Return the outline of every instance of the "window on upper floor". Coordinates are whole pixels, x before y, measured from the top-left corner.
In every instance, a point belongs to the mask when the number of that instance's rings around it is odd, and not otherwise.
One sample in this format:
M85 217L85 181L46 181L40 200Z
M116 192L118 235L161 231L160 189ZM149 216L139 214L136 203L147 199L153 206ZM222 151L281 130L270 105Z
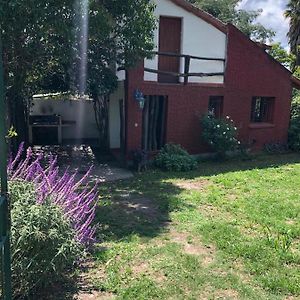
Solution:
M275 98L273 97L257 97L257 96L252 98L251 115L251 122L256 123L273 123L273 119L275 102Z
M224 97L222 96L210 96L209 99L209 105L208 110L209 114L215 117L216 118L221 118L223 113L223 103Z

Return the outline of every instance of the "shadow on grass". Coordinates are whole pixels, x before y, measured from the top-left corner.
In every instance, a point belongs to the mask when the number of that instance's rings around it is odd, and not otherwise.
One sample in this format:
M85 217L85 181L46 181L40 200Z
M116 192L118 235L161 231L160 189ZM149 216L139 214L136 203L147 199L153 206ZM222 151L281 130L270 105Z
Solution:
M186 209L187 204L180 199L180 195L183 190L180 186L175 185L172 181L178 179L191 180L201 177L208 177L220 174L225 174L229 172L243 171L257 169L274 168L293 163L300 163L300 154L285 154L283 155L262 155L253 157L249 160L236 159L220 162L212 161L200 162L197 170L182 173L166 172L151 170L142 174L137 174L134 179L112 183L108 183L103 185L100 190L101 199L99 208L97 213L96 220L99 224L98 237L100 241L114 241L127 238L134 234L143 237L153 238L162 232L169 224L170 220L169 215L172 211L177 210Z
M40 299L47 300L74 300L74 295L76 295L79 289L78 288L78 282L79 280L77 276L73 275L71 276L65 276L65 278L61 279L61 281L51 286L45 287L45 288L38 291L39 292L36 291L31 294L26 298L22 297L18 298L18 297L14 299L19 300L42 300Z
M198 169L191 172L183 173L179 174L173 173L165 173L165 176L170 179L174 179L179 177L185 179L191 179L199 177L206 177L229 173L230 172L235 172L251 170L256 169L277 168L289 164L300 163L300 154L296 153L288 153L286 154L271 155L263 154L250 156L243 159L239 158L230 159L223 161L209 160L211 161L200 161Z
M156 180L147 182L136 177L132 180L125 181L112 184L105 184L100 192L102 196L100 206L97 213L96 220L99 224L98 237L101 241L110 241L123 239L135 234L141 237L154 237L162 231L170 223L169 214L171 210L180 209L177 196L183 191L178 187L170 183L161 182Z

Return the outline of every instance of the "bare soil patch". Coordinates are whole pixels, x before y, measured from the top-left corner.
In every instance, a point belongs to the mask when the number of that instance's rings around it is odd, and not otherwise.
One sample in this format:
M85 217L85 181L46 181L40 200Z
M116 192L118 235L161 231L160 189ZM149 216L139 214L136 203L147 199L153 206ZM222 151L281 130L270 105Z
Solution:
M166 276L160 272L155 271L148 262L143 261L142 263L141 261L131 266L131 269L134 277L136 278L142 275L149 275L156 283L161 284L166 281Z
M115 298L116 297L112 294L103 292L92 291L90 292L82 292L77 295L74 299L77 300L110 300Z
M235 290L231 289L227 289L225 290L221 290L217 291L214 293L215 299L240 299L239 296L238 292Z
M296 224L296 220L294 219L288 219L287 221L286 219L286 224L291 225L295 225Z
M205 189L210 183L208 180L203 179L201 180L194 180L186 181L188 180L178 181L175 184L175 185L180 188L188 190L195 190L200 191Z
M232 201L236 201L238 199L237 195L233 194L228 194L227 197L228 200Z
M121 209L123 209L130 214L141 214L148 218L152 219L150 218L156 219L158 218L160 214L158 209L154 204L152 200L143 196L127 194L127 195L120 197L116 199L112 199L114 203L118 204L119 205Z
M206 245L201 242L201 241L193 239L189 239L189 235L187 233L179 232L178 232L174 230L170 230L170 234L171 240L183 246L183 249L186 254L198 256L202 258L202 264L206 267L211 264L215 261L215 256L216 250L214 246L210 245Z
M213 205L205 204L201 204L199 207L199 209L200 213L206 217L211 218L219 218L221 217L227 220L232 220L234 216L229 213L230 212L222 211Z
M199 299L204 300L218 299L219 300L223 299L230 300L228 299L233 300L240 299L237 291L232 289L216 290L212 287L210 286L206 286L203 290L203 292L199 295Z
M111 293L96 290L93 285L93 281L95 280L100 281L105 279L106 275L104 269L97 267L91 262L87 262L84 266L84 270L85 269L82 273L79 278L78 286L78 290L75 296L74 295L74 300L107 300L114 299L115 295ZM93 272L90 272L94 270L97 270Z

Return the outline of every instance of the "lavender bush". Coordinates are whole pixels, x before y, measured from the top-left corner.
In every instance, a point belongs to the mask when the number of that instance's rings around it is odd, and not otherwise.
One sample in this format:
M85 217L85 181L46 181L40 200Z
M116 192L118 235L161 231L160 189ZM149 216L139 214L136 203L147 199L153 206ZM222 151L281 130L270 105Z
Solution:
M95 232L96 228L92 223L95 216L97 193L97 185L90 189L88 184L84 184L90 173L91 169L76 183L76 173L70 175L67 169L63 175L59 175L59 168L57 165L57 160L54 156L49 158L47 166L43 168L40 162L46 158L40 153L35 159L31 148L27 148L26 158L22 160L21 157L24 150L23 142L19 148L18 152L14 159L10 159L8 166L9 181L22 180L33 183L37 194L36 199L37 203L42 204L49 199L53 204L61 207L65 216L70 222L75 232L75 239L86 247L90 247L95 241Z
M70 272L89 247L95 243L95 233L96 227L92 224L95 216L97 193L97 187L90 188L86 182L90 172L90 169L81 180L76 181L76 174L71 174L67 171L60 175L56 158L50 156L48 160L43 154L35 155L29 147L24 158L21 158L24 150L22 143L16 156L9 161L8 168L12 223L11 229L13 288L15 298L30 298L34 295L36 299L43 299L43 296L36 297L42 292L46 292L56 287L58 283Z
M21 180L9 181L10 198L12 203L11 216L12 225L11 230L12 277L14 299L49 299L42 296L43 292L49 293L50 290L54 290L59 285L72 275L74 267L84 252L84 246L74 239L74 231L69 221L64 215L60 207L52 204L50 198L41 204L37 203L35 188L32 183Z

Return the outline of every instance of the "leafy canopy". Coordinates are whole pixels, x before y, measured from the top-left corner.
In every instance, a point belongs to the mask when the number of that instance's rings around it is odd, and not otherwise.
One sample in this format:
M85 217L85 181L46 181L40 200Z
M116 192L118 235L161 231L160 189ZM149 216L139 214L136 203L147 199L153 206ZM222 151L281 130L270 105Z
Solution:
M81 40L76 42L75 38L81 16L74 8L80 6L84 0L76 0L78 5L74 5L74 0L0 0L0 24L4 49L4 54L7 89L17 89L30 94L47 90L52 92L69 89L79 58L74 48L80 47ZM131 66L153 47L153 41L152 37L155 26L155 21L153 15L153 6L146 0L89 0L88 78L88 91L94 90L106 92L113 90L116 84L115 71L116 62L121 66Z
M290 28L288 33L289 41L292 53L297 56L297 62L296 60L297 65L300 65L300 48L299 50L300 44L300 0L290 0L287 6L287 11L286 9L285 15L290 21Z
M288 69L291 69L295 61L295 57L292 53L288 53L282 46L280 43L277 43L273 44L271 49L267 52L284 66Z
M18 134L17 138L11 141L15 152L20 141L26 141L27 132L26 127L29 108L29 100L35 93L60 92L79 92L78 79L81 75L78 67L81 63L81 58L77 49L83 48L83 39L75 38L82 35L82 30L78 27L83 17L83 11L76 9L88 1L89 29L88 42L86 88L85 92L94 97L110 93L117 87L116 66L127 67L134 64L153 48L153 33L155 26L155 20L153 14L153 5L147 0L9 0L0 0L0 30L3 48L6 94L11 125L15 127Z

